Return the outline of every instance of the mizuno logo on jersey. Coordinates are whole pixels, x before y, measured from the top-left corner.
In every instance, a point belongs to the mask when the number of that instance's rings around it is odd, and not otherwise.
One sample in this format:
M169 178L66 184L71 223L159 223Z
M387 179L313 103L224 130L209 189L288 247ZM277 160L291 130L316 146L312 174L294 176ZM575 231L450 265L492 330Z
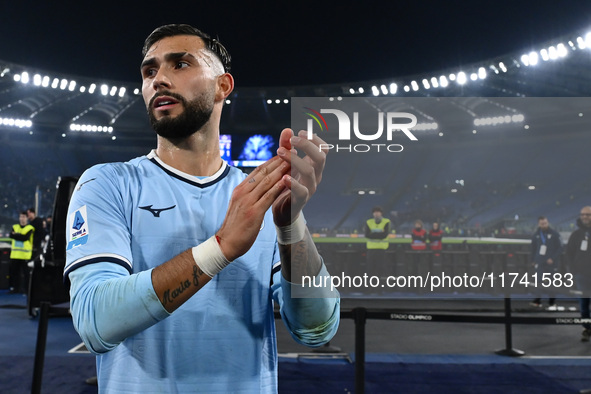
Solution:
M155 216L153 217L160 217L160 214L164 211L170 210L176 207L176 205L171 206L166 208L152 208L153 205L147 205L149 206L138 207L141 209L146 210L150 212Z

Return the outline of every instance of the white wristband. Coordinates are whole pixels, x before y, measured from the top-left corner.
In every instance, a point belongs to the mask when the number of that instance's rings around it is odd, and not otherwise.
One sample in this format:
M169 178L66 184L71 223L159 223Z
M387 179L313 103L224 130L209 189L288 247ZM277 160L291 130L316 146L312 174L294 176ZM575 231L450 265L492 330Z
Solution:
M296 243L300 241L304 238L305 234L306 227L306 223L302 213L300 213L296 220L292 224L285 226L280 227L276 226L277 236L278 243L284 245Z
M203 272L212 278L230 263L223 254L215 236L213 236L199 245L192 248L192 254L195 262Z

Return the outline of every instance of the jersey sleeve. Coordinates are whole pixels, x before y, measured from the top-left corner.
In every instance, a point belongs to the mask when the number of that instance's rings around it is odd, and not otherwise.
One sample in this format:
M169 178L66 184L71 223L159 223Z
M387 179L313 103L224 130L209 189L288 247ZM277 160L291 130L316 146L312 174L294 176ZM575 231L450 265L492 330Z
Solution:
M307 287L291 283L284 279L279 265L275 264L273 272L272 285L273 297L280 307L280 313L283 321L295 341L306 346L315 347L321 346L331 340L338 328L340 320L340 296L337 290L330 287L331 282L330 275L322 261L322 267L316 278L316 283L322 282L329 285L317 288ZM277 244L275 250L276 261L280 261Z
M146 329L169 315L158 299L151 282L151 269L131 275L133 271L133 262L131 250L131 225L129 221L131 216L128 206L131 202L129 190L134 177L121 172L128 171L124 166L108 165L94 166L85 172L80 179L72 196L68 212L66 237L67 247L67 255L64 273L66 281L70 282L71 307L74 326L89 349L94 353L102 353L111 350L126 338ZM122 179L126 179L127 184L115 183Z
M132 273L131 235L129 217L126 213L129 198L124 196L126 188L116 184L116 179L121 179L119 172L124 171L111 165L100 165L91 168L84 173L80 179L71 198L68 211L66 233L66 264L64 272L64 277L67 282L70 272L82 266L98 262L111 262L121 266Z
M99 262L80 267L70 273L71 289L71 311L74 327L90 351L96 354L103 353L113 349L126 338L134 335L162 320L170 315L163 307L153 288L151 277L152 270L143 271L130 276L126 269L119 265L106 262Z

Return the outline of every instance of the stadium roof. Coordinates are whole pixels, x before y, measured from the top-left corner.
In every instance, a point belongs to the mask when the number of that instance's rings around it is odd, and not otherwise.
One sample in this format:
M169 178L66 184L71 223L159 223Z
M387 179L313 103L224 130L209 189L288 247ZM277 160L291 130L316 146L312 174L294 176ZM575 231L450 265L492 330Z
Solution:
M591 60L591 36L587 36L588 12L584 2L569 2L569 9L554 2L493 2L471 6L464 2L420 2L402 5L369 1L360 6L358 2L344 2L337 8L325 4L278 6L192 6L195 15L187 18L187 7L145 4L141 9L120 5L98 9L84 4L72 9L65 5L18 3L13 10L0 16L0 34L14 38L0 42L0 128L17 133L47 134L50 139L64 138L88 128L106 140L115 137L119 143L153 140L139 89L139 49L144 38L155 26L170 22L189 22L219 37L234 55L233 73L237 78L237 88L229 98L222 122L222 131L230 133L277 132L289 124L289 102L295 96L356 97L371 96L421 97L446 96L514 97L529 96L588 96L591 92L591 78L588 71Z

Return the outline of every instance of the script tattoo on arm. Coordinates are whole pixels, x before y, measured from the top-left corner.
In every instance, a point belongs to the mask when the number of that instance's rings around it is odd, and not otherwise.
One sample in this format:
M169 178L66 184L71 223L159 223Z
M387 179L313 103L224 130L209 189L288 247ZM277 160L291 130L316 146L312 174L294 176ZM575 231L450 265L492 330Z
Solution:
M169 306L174 305L177 300L186 292L192 287L194 287L190 293L193 293L208 282L201 279L204 273L197 265L193 265L192 274L190 279L188 278L180 282L178 286L164 290L161 300L164 307L170 309L166 307Z

